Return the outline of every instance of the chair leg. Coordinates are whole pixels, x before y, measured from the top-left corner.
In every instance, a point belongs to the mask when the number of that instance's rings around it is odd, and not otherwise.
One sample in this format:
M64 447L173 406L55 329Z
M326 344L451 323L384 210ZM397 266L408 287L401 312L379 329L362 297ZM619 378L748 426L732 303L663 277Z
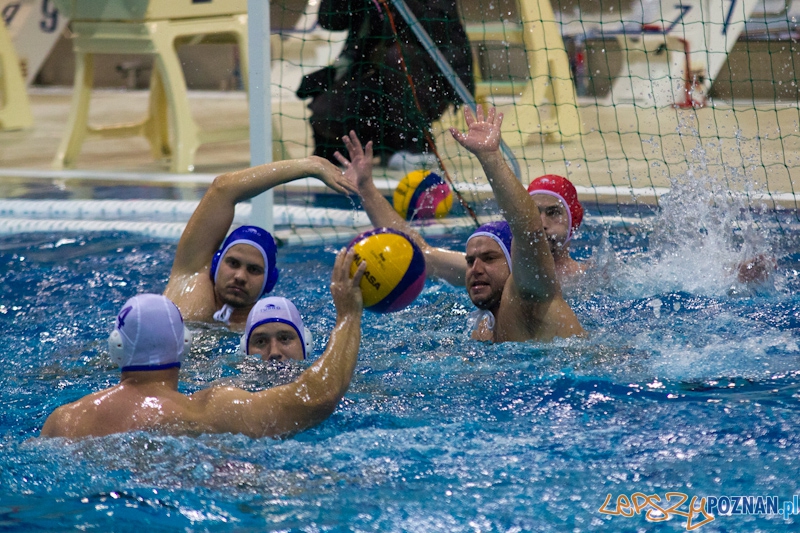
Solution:
M161 77L159 73L159 69L154 68L151 76L149 102L149 113L148 118L144 125L144 133L150 145L152 155L156 159L160 159L172 156L172 151L170 146L169 129L169 123L167 99Z
M59 169L73 166L88 132L88 116L91 93L93 82L93 54L75 52L76 66L73 94L70 112L65 132L53 162L52 167Z
M157 51L154 62L154 68L158 69L170 114L174 135L171 145L172 158L170 167L172 172L181 173L192 172L194 155L199 145L199 132L191 114L188 102L186 84L181 65L176 52L172 35L163 35L153 41Z
M19 60L10 37L0 18L0 84L2 88L0 100L0 130L14 130L31 128L33 122L33 118L28 97L24 78L19 65Z

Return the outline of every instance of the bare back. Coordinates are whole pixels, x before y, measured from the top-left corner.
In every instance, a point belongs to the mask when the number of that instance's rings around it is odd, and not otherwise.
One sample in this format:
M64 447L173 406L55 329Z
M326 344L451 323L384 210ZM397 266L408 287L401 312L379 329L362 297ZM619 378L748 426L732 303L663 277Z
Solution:
M40 436L49 437L81 438L88 436L103 436L116 433L141 430L150 431L163 431L172 434L187 434L203 432L203 428L195 412L195 407L189 397L183 395L164 384L148 384L144 386L138 386L122 383L88 396L59 408L47 419Z
M124 383L90 395L59 408L48 418L41 432L42 437L63 437L75 439L91 436L101 436L130 431L154 431L174 435L198 435L204 433L240 433L253 437L288 435L307 426L297 422L297 415L302 412L302 419L318 421L325 418L333 408L328 397L323 394L318 402L301 401L293 384L253 393L233 387L212 387L188 396L182 394L163 383L132 384Z
M48 417L41 431L41 437L64 437L73 439L139 430L161 432L175 435L209 433L240 433L254 438L288 436L320 423L333 412L349 387L357 360L361 337L361 318L363 307L360 282L367 265L362 263L351 278L350 267L354 260L354 251L342 249L337 255L332 273L330 288L336 310L336 325L331 333L324 353L293 382L253 393L234 387L211 387L187 396L178 391L179 367L122 371L121 383L59 408Z

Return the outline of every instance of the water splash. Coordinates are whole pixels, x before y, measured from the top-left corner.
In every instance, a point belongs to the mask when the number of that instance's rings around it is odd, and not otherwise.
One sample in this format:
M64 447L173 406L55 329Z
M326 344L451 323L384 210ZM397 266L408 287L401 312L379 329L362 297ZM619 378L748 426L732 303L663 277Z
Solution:
M766 229L757 225L754 220L754 209L749 200L755 191L752 182L741 168L725 166L723 152L712 142L704 145L694 131L696 146L689 151L689 166L688 171L670 178L670 192L660 199L660 210L645 230L648 235L646 244L638 254L624 256L611 252L606 242L598 251L594 259L607 279L612 280L611 290L633 297L639 297L679 291L712 296L730 294L743 288L737 278L738 266L758 256L772 257L770 237Z

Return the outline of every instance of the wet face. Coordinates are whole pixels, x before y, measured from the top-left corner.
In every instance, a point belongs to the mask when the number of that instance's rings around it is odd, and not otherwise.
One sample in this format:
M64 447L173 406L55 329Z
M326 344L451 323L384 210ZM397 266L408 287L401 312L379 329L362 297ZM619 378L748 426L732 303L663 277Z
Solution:
M556 256L563 252L566 244L569 231L569 218L567 209L559 199L553 196L545 194L535 194L531 196L539 209L542 222L550 247L551 253Z
M248 346L248 353L260 356L263 361L281 361L289 359L303 360L303 342L293 327L287 324L278 322L269 322L256 327L251 333Z
M489 310L495 310L499 305L505 284L510 274L510 269L505 256L499 244L490 237L481 236L470 239L467 244L466 255L467 268L466 273L466 287L470 298L474 305L480 309Z
M246 307L253 304L260 296L264 280L265 271L263 257L258 249L247 244L237 244L230 248L220 262L214 289L217 296L222 302L236 308Z

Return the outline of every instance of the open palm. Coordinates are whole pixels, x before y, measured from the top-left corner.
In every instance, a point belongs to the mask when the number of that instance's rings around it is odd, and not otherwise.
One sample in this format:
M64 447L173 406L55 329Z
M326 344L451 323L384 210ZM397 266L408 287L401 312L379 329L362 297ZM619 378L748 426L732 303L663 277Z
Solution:
M329 187L337 192L344 194L353 194L358 192L356 186L348 176L335 165L326 159L316 156L310 156L311 160L319 164L320 168L314 175Z
M483 106L478 104L475 116L468 107L463 108L468 132L460 132L454 128L450 128L451 135L465 148L476 155L495 151L499 149L501 137L501 128L503 117L502 113L498 113L494 107L489 108L488 112L484 118Z
M345 169L344 174L351 184L359 189L368 183L372 180L372 172L373 156L372 141L368 142L365 147L362 147L361 142L353 130L350 133L342 138L348 150L349 160L337 151L334 155L336 158Z

